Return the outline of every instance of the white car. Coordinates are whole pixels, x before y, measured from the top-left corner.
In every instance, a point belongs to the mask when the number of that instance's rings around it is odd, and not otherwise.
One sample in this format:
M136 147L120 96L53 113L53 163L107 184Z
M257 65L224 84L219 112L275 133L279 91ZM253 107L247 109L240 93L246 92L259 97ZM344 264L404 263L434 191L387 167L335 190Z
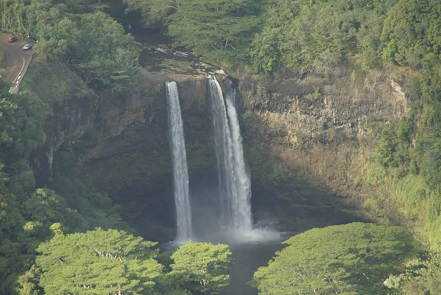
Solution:
M32 47L32 45L30 44L26 44L23 46L23 50L30 50Z

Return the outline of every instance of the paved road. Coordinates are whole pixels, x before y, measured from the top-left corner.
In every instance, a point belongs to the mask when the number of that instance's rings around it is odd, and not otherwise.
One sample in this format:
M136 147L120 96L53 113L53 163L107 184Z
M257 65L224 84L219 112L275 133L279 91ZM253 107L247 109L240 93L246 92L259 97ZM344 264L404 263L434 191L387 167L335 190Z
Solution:
M8 43L7 41L9 36L12 36L8 34L0 33L0 49L3 53L6 61L6 72L1 79L8 83L14 83L17 79L25 65L30 59L32 54L32 50L27 51L21 50L24 44L29 42L25 39L21 39L19 38L17 42L13 43Z

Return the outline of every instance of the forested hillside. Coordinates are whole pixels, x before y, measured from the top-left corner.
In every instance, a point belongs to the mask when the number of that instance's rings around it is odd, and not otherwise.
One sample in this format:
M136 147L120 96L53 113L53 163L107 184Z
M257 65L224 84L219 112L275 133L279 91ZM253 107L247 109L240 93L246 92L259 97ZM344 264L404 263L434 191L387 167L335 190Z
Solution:
M275 277L271 270L292 257L306 269L303 274L310 275L320 268L325 278L310 288L320 287L338 294L374 294L370 286L379 294L438 294L441 279L440 252L441 236L441 3L436 0L311 0L120 0L0 0L0 30L33 41L38 64L47 63L58 64L75 76L78 94L98 103L96 92L123 93L130 90L139 77L138 46L125 28L132 26L155 29L172 37L174 48L189 50L195 56L231 69L247 68L260 82L291 68L306 73L339 66L356 73L389 70L412 72L403 88L412 105L409 115L396 122L390 122L377 137L375 157L366 160L368 169L359 172L364 184L373 186L395 203L404 223L428 248L423 252L409 236L396 228L390 229L390 237L406 240L407 245L397 246L396 241L382 242L382 229L366 227L364 237L349 236L339 231L344 239L359 241L358 248L346 248L338 242L333 228L298 236L287 241L288 246L267 268L257 271L253 284L264 294L284 294L271 282L285 276ZM218 294L228 283L228 268L231 264L231 254L226 246L190 242L171 255L158 253L155 244L134 236L134 232L118 215L113 203L106 195L90 190L80 182L64 175L74 160L62 154L64 167L55 167L50 183L37 188L33 167L38 164L29 162L31 153L45 143L45 119L52 111L52 106L68 99L64 95L81 96L65 89L64 77L55 75L40 89L27 77L19 95L8 95L8 86L1 82L0 111L0 294ZM320 253L309 253L313 259L309 260L297 252L294 243L318 243L316 235L327 236L331 243L320 248ZM337 277L330 277L339 254L329 261L320 257L334 246L336 242L344 255ZM372 210L381 210L382 198L377 195L368 201ZM372 272L373 282L360 271L351 276L347 274L361 266ZM265 89L260 89L260 100L272 100ZM389 276L389 290L379 284ZM203 257L207 263L198 266L196 257ZM0 55L0 69L6 66ZM45 91L51 86L58 91ZM124 14L115 8L124 7ZM386 258L392 265L383 265ZM413 262L403 259L417 257Z

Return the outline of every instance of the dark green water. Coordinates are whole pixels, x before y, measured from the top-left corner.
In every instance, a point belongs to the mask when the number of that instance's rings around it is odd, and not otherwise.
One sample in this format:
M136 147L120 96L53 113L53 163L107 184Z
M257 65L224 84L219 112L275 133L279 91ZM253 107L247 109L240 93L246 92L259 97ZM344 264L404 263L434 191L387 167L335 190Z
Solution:
M230 274L231 279L230 286L225 289L222 294L227 295L253 295L258 294L257 289L252 288L248 283L252 278L253 274L257 269L258 267L267 265L268 261L273 257L276 251L282 249L283 245L281 244L281 240L272 240L274 241L245 243L240 244L230 245L230 250L232 251L234 262Z

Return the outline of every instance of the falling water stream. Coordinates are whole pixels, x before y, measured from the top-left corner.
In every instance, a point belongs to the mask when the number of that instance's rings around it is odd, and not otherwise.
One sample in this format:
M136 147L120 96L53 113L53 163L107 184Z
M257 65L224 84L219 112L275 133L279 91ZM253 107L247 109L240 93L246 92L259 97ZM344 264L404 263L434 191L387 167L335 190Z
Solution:
M172 154L174 181L174 191L176 211L177 227L177 232L176 241L183 242L192 239L192 229L191 212L189 192L189 181L186 154L183 126L179 101L179 96L177 83L173 81L169 82L166 82L166 89L168 108L169 138Z
M224 100L221 88L217 80L209 77L209 88L211 103L211 107L214 130L215 145L218 167L219 189L221 208L221 226L223 230L240 235L247 235L252 229L252 220L250 200L251 196L250 179L245 167L239 123L235 107L235 90L231 89Z
M217 187L212 187L207 182L208 187L201 192L193 191L189 197L189 186L183 128L179 101L178 88L176 82L167 82L166 85L169 114L170 143L173 157L174 191L176 208L177 228L177 237L170 247L174 248L189 240L204 241L229 244L234 260L231 270L231 285L222 293L230 295L239 294L243 295L256 294L256 290L246 284L251 278L258 266L264 265L279 247L280 243L280 233L268 229L254 228L251 207L251 186L250 177L246 169L242 145L242 140L237 112L235 107L236 93L234 89L230 89L224 98L220 85L214 77L208 77L208 84L217 168ZM192 201L190 206L190 196Z
M221 230L225 231L225 242L229 244L233 254L234 262L230 272L231 280L229 287L224 290L223 294L237 294L246 295L257 294L257 291L247 284L258 267L264 265L279 247L280 243L280 234L274 231L260 228L253 228L253 221L250 201L251 197L251 185L249 173L247 172L244 158L240 128L236 107L236 92L233 88L228 91L224 99L220 85L214 77L209 77L208 82L215 141L215 145L218 167L219 195L221 206Z

